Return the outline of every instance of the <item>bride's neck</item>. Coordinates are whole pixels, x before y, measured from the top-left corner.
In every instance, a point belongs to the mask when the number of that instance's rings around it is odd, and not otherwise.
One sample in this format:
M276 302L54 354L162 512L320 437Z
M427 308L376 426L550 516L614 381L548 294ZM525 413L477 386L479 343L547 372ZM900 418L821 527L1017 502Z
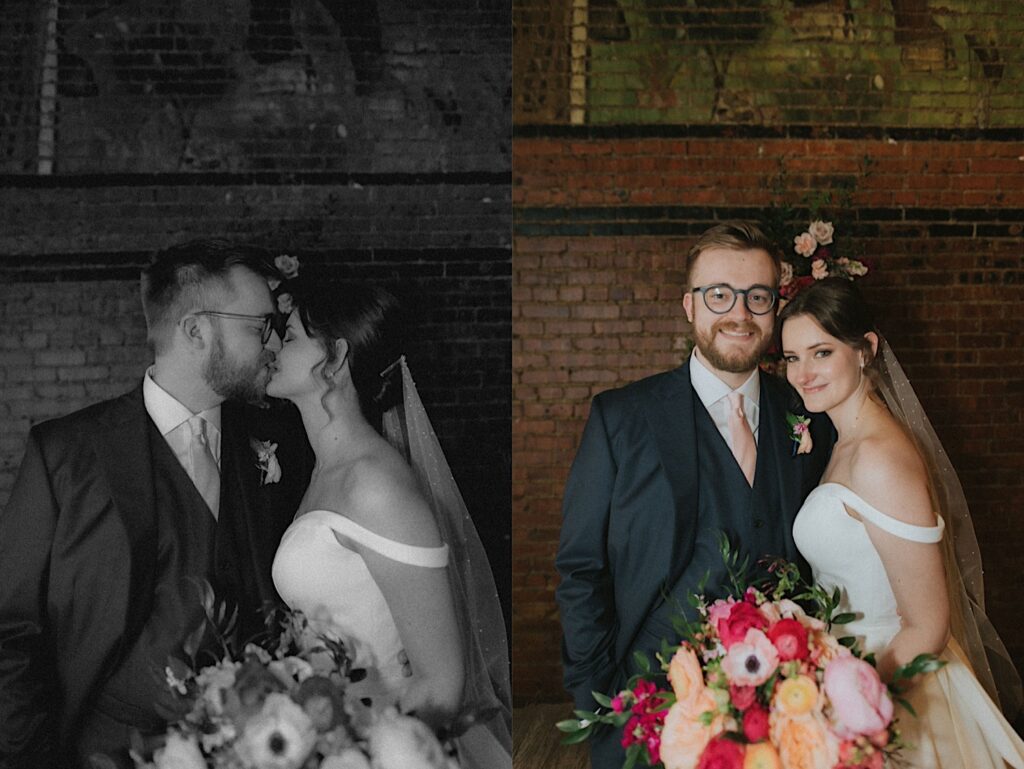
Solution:
M859 387L859 388L841 403L828 410L828 415L837 431L839 442L847 443L855 439L860 435L875 421L881 407L871 395L870 387Z
M315 456L317 468L333 465L343 461L363 450L367 441L378 434L363 416L356 398L351 399L333 399L327 406L318 400L297 404L302 418L306 433Z

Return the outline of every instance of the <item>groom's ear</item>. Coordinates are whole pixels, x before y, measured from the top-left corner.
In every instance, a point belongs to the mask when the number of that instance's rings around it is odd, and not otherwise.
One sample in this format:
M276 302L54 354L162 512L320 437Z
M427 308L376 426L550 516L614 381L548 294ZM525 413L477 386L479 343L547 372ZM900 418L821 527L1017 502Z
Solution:
M203 328L198 316L189 314L182 318L179 325L186 339L190 346L198 348L205 346L205 342Z
M693 323L693 294L686 290L682 298L682 303L688 322Z

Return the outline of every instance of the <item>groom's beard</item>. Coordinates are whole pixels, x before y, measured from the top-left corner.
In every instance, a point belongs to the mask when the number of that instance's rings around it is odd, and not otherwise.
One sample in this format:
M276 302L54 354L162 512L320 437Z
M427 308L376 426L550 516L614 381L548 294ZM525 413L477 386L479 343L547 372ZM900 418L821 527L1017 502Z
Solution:
M214 340L211 354L203 372L204 379L211 389L226 400L232 400L255 404L263 403L266 396L266 389L271 373L267 366L276 357L273 352L264 348L257 359L246 364L231 359L221 339L218 335Z
M770 345L771 337L765 334L761 328L752 322L738 322L726 320L720 320L713 324L708 332L694 327L694 340L696 346L706 361L717 370L733 373L743 373L753 371L757 366ZM718 332L723 329L744 332L751 332L753 336L747 349L725 349L724 345L719 344Z

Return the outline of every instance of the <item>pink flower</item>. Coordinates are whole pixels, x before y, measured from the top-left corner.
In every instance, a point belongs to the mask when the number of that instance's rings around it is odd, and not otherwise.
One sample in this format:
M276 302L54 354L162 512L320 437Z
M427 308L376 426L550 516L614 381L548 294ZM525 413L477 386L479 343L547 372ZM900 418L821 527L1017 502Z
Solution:
M824 260L820 259L814 259L812 262L812 277L816 280L820 280L828 276L828 269Z
M836 735L842 739L853 739L857 736L875 734L888 726L893 716L893 704L886 687L881 681L874 667L853 655L837 657L825 666L824 685L825 691L832 705L834 717L832 728Z
M823 245L830 245L833 241L834 228L831 222L825 222L821 220L814 220L809 226L808 231L815 239L818 244Z
M747 710L743 715L742 724L743 732L748 742L753 743L760 742L768 738L770 729L769 713L767 709L759 704Z
M808 636L807 630L796 619L782 619L770 628L767 635L775 647L781 661L800 660L806 659L809 655Z
M756 690L754 686L743 686L735 684L730 684L729 687L730 700L733 706L741 712L745 711L755 703L756 697Z
M793 266L789 262L783 261L781 267L780 287L784 287L788 285L793 281L794 275Z
M622 694L618 694L611 701L611 706L613 711L617 713L621 713L625 710L625 706Z
M805 257L810 257L814 252L818 246L818 242L810 232L803 232L794 239L794 250L799 254Z
M734 643L722 661L722 669L729 678L730 682L742 686L758 686L764 683L777 669L779 662L778 652L765 634L760 629L750 628L742 642Z
M727 616L713 621L723 646L728 650L734 644L744 639L751 628L764 629L769 625L767 619L760 613L756 607L746 602L739 602L731 605Z

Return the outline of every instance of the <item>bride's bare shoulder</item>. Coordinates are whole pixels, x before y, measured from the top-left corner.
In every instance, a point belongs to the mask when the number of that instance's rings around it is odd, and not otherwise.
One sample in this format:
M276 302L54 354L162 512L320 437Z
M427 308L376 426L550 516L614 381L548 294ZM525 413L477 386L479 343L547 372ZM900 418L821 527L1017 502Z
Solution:
M894 422L881 426L859 442L850 462L850 483L852 490L870 504L891 517L913 525L934 526L936 521L929 489L929 480L924 462L910 438Z

